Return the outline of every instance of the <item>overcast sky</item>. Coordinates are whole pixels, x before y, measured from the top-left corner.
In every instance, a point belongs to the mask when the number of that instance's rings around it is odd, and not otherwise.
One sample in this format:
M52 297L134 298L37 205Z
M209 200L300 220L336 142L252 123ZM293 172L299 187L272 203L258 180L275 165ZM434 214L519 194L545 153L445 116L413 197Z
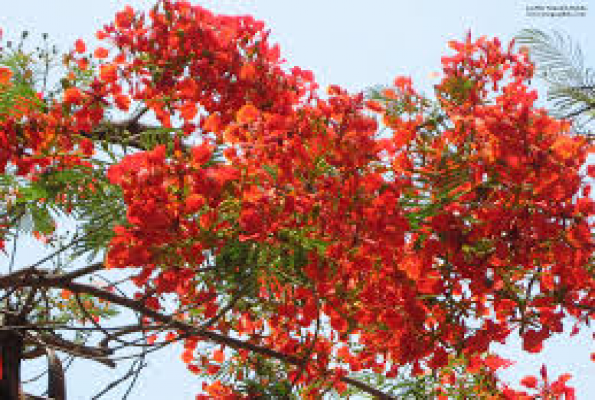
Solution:
M588 41L589 35L593 36L595 23L595 1L525 1L509 0L491 1L451 0L447 1L425 0L309 0L293 1L271 0L214 1L195 1L215 11L230 14L250 14L265 21L272 31L272 38L280 44L283 57L288 60L288 66L295 65L312 70L322 87L332 83L354 90L361 90L374 85L390 83L396 75L411 75L415 85L429 94L433 83L430 73L440 70L440 57L448 52L447 41L462 38L468 29L475 36L497 36L506 42L524 28L558 29L568 33L584 49L586 65L595 66L595 51ZM78 37L93 45L95 31L111 19L115 13L128 3L136 9L148 9L153 1L87 0L3 0L0 24L7 38L15 38L24 30L29 31L34 39L47 32L51 41L67 51ZM547 362L553 375L564 372L571 372L576 377L571 381L578 389L578 399L589 400L595 391L595 363L589 362L589 354L595 350L589 331L573 338L564 337L547 341L541 354L532 356L521 353L519 341L514 340L499 349L501 354L519 361L503 375L513 382L528 374L537 374L542 362ZM179 358L179 351L173 348L149 359L150 364L129 399L193 399L200 387L200 382L186 370ZM84 400L115 376L109 368L80 362L67 377L69 399ZM527 6L565 5L594 6L582 17L533 17L527 15Z

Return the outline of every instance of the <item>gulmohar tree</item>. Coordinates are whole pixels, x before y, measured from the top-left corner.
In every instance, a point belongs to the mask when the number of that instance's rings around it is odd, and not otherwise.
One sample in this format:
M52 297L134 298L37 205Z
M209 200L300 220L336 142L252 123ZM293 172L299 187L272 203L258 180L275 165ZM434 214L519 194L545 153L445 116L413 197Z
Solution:
M148 353L178 340L185 346L181 357L191 372L210 378L196 398L317 398L364 393L377 398L574 398L568 374L549 380L546 371L523 379L524 390L515 390L497 379L496 372L511 363L490 352L490 345L520 331L526 352L539 352L546 338L564 331L563 318L572 318L574 333L588 324L594 311L593 212L589 180L595 169L586 160L593 147L587 138L569 132L569 124L534 106L537 94L527 86L535 69L525 53L485 37L449 43L454 53L442 59L443 75L432 99L417 92L408 78L400 77L389 87L354 95L334 85L322 94L309 70L285 68L278 47L270 44L264 25L250 17L220 16L185 1L161 0L146 15L127 7L96 34L106 44L90 53L81 40L64 59L65 72L56 91L41 89L31 56L22 50L4 49L0 78L0 181L4 251L10 263L0 274L2 329L2 398L18 398L20 361L48 354L54 369L61 369L51 351L113 365L122 353L133 360L130 371L107 386L105 392L138 374ZM14 244L28 227L49 253L32 265L15 265ZM69 232L56 225L68 218L76 222ZM61 400L66 395L54 386L48 395ZM49 70L41 68L44 83Z

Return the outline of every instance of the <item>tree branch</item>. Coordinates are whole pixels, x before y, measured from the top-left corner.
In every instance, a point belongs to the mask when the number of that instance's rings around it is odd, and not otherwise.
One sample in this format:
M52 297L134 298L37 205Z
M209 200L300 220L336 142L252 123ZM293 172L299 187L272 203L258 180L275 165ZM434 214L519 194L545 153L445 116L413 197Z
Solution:
M99 288L81 283L63 280L63 275L54 276L43 275L36 277L34 281L30 279L22 279L17 285L24 286L50 287L66 289L77 294L88 294L115 304L138 312L158 322L169 325L174 329L180 330L232 348L245 350L282 361L294 365L302 365L302 359L292 355L284 354L274 350L200 328L149 308L135 300L115 294ZM342 377L340 380L380 399L391 399L393 398L363 383L347 377Z
M112 354L112 350L86 346L64 339L56 335L43 334L33 335L29 333L26 336L25 344L29 344L38 345L44 348L49 347L76 356L93 360L113 368L115 367L115 363L107 357Z

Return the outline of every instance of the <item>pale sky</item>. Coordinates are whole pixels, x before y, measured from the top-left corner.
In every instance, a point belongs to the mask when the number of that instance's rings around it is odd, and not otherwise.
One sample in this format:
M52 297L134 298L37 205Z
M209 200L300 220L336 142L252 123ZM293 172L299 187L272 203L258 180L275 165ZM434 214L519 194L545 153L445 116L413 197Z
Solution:
M546 0L520 1L510 0L490 1L452 0L448 1L414 0L315 0L288 1L276 0L220 0L216 1L192 1L218 12L233 14L250 14L265 21L272 32L272 39L280 44L283 58L287 59L287 66L296 65L313 71L322 88L333 82L354 91L378 84L389 84L398 74L411 76L416 86L429 94L433 83L430 74L440 69L440 58L448 53L447 41L461 38L469 28L474 36L497 36L506 42L524 28L558 29L568 33L582 47L587 65L595 67L595 50L588 40L595 28L595 0L575 1ZM48 33L50 40L64 50L70 49L76 39L82 38L89 44L95 43L94 33L128 3L136 9L148 9L154 2L149 0L1 0L0 25L6 38L17 38L22 30L28 30L33 38L40 38L42 33ZM518 339L498 348L499 354L515 359L518 363L503 374L507 381L516 382L526 374L537 374L542 362L547 362L552 377L568 371L575 376L570 382L577 388L578 399L595 399L595 363L589 361L589 355L595 348L590 331L573 338L563 337L547 341L543 352L538 355L523 354ZM129 399L193 399L200 389L200 381L186 370L179 358L180 350L166 350L148 359L150 363ZM116 376L113 370L85 362L77 362L67 377L69 399L85 400ZM525 8L533 5L573 5L592 6L585 17L528 17ZM105 399L120 398L114 392Z

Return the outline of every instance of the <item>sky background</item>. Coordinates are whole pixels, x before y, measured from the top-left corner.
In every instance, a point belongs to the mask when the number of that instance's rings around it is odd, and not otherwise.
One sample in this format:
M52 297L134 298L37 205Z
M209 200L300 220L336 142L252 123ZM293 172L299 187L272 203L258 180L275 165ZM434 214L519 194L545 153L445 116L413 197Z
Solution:
M296 65L313 71L322 88L330 84L338 84L355 92L379 84L390 84L396 75L411 76L416 87L429 94L436 80L430 74L440 71L440 58L449 52L447 41L461 39L469 29L475 38L483 35L496 36L507 42L523 28L557 29L568 33L583 49L586 65L595 66L595 50L588 40L595 30L595 0L577 1L519 1L511 0L489 1L453 0L447 1L411 0L309 0L293 1L271 0L193 1L214 11L229 14L250 14L264 21L272 32L272 42L278 42L288 66ZM64 51L69 50L76 39L81 38L94 48L96 30L113 18L114 14L128 4L139 10L147 10L154 1L86 0L1 0L0 25L7 39L17 38L22 30L30 31L33 41L39 40L42 33L48 33L50 41ZM571 372L575 378L570 381L577 389L578 399L595 399L595 363L590 362L589 354L595 350L591 333L586 332L573 338L565 336L547 341L543 352L537 355L528 355L522 352L520 341L513 339L505 346L494 348L503 356L517 360L517 364L501 375L507 380L515 383L526 374L537 374L542 363L547 361L552 377L564 372ZM149 365L129 399L193 399L201 385L200 381L186 370L179 357L180 349L172 348L149 358ZM77 362L67 377L69 399L85 400L116 376L114 370L86 362ZM585 17L527 17L526 7L535 5L571 5L592 6ZM21 246L22 263L34 262L33 242L23 242ZM0 272L4 273L5 259L0 258ZM536 86L540 91L540 98L546 94L542 86ZM104 398L111 399L121 398L114 393Z

